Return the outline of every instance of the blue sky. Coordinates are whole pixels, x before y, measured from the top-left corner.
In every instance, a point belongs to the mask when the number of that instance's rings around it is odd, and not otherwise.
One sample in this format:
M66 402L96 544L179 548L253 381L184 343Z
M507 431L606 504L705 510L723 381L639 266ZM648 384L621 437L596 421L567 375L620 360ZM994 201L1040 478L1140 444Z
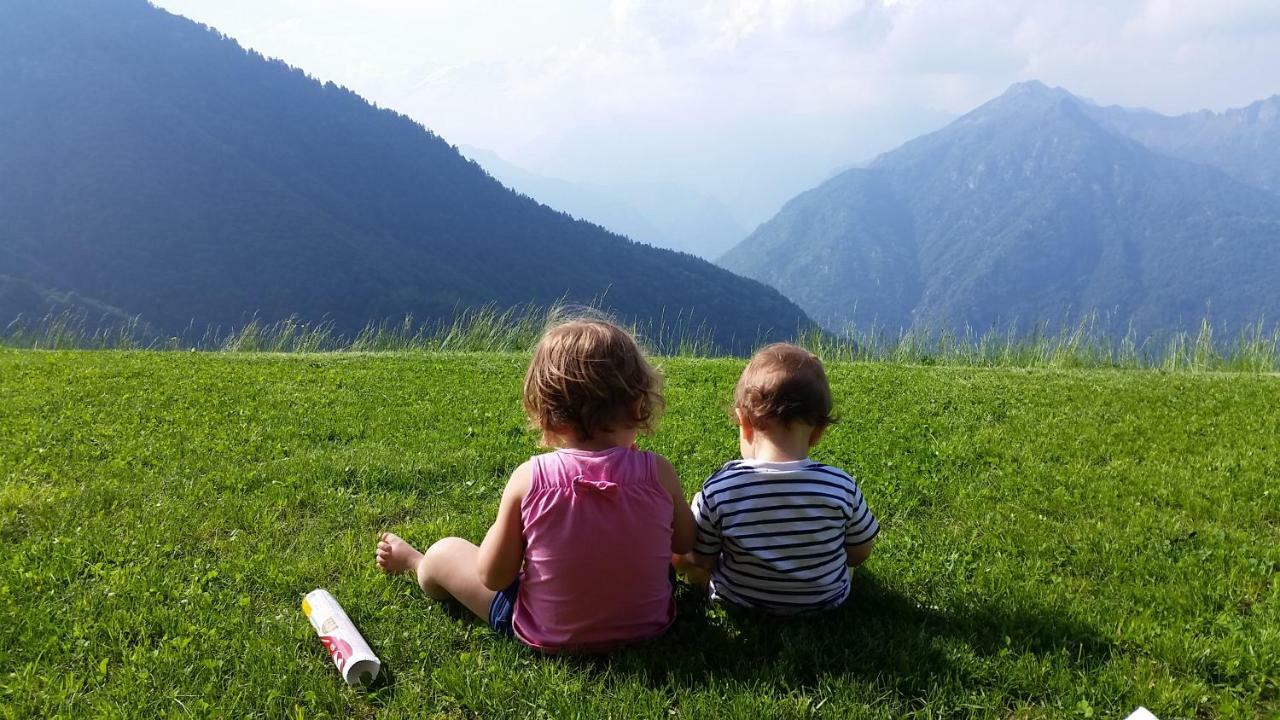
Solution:
M515 164L548 175L595 183L671 181L720 197L750 226L768 217L787 199L847 165L867 159L1000 93L1012 82L1036 78L1103 103L1147 107L1169 113L1240 106L1280 91L1280 3L1275 0L1046 0L1032 3L995 0L747 0L715 2L688 0L504 0L152 0L164 9L210 24L252 47L412 116L456 144L489 148Z

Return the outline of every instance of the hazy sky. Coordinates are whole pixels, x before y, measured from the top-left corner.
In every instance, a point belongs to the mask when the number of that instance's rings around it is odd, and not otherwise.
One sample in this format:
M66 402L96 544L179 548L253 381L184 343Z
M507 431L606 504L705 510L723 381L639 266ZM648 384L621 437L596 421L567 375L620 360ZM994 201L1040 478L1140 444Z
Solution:
M1144 106L1168 113L1239 106L1280 91L1280 0L1053 0L1018 2L1011 0L724 0L611 0L153 0L162 7L216 27L247 45L414 117L453 143L491 149L516 164L544 174L590 182L673 181L713 194L728 203L747 225L760 222L791 196L847 165L867 159L998 94L1014 81L1036 78L1106 104Z

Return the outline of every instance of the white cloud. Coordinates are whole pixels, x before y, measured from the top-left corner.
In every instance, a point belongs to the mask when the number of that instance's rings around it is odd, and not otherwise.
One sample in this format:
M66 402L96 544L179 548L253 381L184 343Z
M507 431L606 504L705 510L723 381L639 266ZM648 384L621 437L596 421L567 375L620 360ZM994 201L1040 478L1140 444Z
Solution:
M1148 106L1166 113L1237 106L1280 90L1280 1L1264 0L623 0L425 2L409 0L158 0L162 5L209 22L250 45L414 116L453 142L486 147L535 170L599 181L667 178L699 186L734 203L747 220L756 220L835 167L865 159L997 94L1014 81L1038 78L1103 102Z
M1216 0L1210 3L1199 0L1147 0L1142 7L1125 25L1126 34L1173 41L1200 40L1216 36L1236 37L1257 34L1275 35L1280 28L1280 4L1270 0Z

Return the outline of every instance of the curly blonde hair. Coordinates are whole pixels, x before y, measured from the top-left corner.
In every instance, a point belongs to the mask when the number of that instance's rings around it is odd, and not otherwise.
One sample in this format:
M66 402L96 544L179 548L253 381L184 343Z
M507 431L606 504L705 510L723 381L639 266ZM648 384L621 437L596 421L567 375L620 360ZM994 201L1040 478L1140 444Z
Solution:
M622 428L637 428L644 432L651 432L664 407L660 376L649 363L634 338L626 331L608 320L597 318L553 320L541 336L525 376L523 391L523 406L532 424L543 431L543 442L550 445L552 436L569 430L582 440L590 440L600 433Z

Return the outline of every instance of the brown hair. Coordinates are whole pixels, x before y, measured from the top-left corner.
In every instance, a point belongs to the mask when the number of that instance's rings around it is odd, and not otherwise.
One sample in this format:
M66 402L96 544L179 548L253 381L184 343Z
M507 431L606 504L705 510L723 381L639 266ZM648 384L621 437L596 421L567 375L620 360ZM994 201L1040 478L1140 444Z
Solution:
M598 433L612 431L618 426L649 432L664 406L660 377L648 362L631 334L607 320L591 318L555 321L545 330L536 347L524 380L523 404L530 421L543 431L544 443L549 441L548 434L556 428L570 428L581 439L591 439Z
M834 422L832 394L821 362L815 355L797 346L787 343L775 343L761 349L754 354L735 387L734 406L745 414L753 426L762 426L777 420L787 427L796 421L817 427L825 427Z

